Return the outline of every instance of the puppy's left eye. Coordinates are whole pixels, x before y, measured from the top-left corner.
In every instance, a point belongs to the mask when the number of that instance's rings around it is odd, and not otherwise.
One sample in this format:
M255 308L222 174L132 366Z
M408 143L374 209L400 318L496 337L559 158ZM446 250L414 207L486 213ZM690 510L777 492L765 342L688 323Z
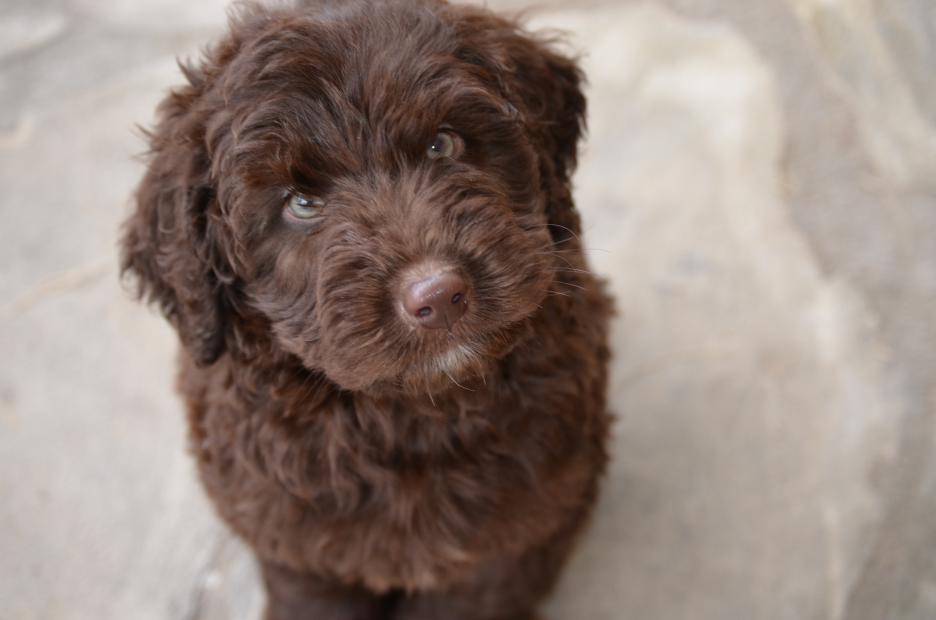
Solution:
M313 219L322 214L322 210L325 206L325 201L318 197L309 197L298 194L294 194L289 197L286 207L286 214L294 219L306 221Z
M464 147L462 139L456 134L450 131L440 131L435 137L434 141L427 150L427 155L429 159L452 158L457 158L461 153Z

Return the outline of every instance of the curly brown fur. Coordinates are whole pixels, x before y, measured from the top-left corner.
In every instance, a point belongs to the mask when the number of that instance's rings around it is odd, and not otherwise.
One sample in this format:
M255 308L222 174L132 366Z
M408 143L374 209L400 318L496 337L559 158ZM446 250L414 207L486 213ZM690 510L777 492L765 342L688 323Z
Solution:
M230 33L197 64L182 66L188 82L161 103L148 166L122 240L123 269L137 277L141 295L160 306L182 339L180 386L188 407L192 442L204 486L221 516L254 549L263 570L270 619L522 620L532 618L535 605L550 589L594 501L606 457L606 331L611 304L585 262L569 185L585 111L580 70L545 41L484 10L429 0L356 0L271 7L244 6L231 18ZM406 271L425 261L443 261L468 281L470 302L462 319L447 329L423 329L401 316L399 297ZM291 219L283 208L295 194L321 197L326 204L310 222ZM442 127L464 142L458 157L428 158L427 148Z

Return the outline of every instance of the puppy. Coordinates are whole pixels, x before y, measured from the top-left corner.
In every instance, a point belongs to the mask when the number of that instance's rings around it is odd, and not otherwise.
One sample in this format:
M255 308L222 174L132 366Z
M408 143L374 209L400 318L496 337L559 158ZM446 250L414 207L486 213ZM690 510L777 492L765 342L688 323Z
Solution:
M533 618L535 606L550 590L593 503L605 461L609 417L605 407L609 300L584 258L570 184L586 107L579 68L544 41L486 10L434 0L308 0L284 7L241 6L231 19L229 32L196 63L181 66L187 80L160 104L146 172L122 238L122 268L137 280L141 297L158 305L181 339L179 386L187 406L191 443L203 484L221 517L256 553L268 592L268 620L519 620Z

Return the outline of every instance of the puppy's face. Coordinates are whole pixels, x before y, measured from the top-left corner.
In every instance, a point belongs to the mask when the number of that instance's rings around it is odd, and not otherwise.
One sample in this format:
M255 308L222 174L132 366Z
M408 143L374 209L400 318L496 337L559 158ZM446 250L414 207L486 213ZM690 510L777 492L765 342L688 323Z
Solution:
M211 255L223 257L225 277L238 292L234 305L265 317L277 345L347 390L388 389L422 392L478 375L514 346L549 293L555 276L551 212L568 179L558 178L556 144L542 133L549 123L574 122L577 135L581 106L568 119L543 117L553 104L526 100L531 88L512 76L530 66L542 73L522 79L550 79L546 51L519 35L509 24L479 12L468 13L442 5L403 2L383 4L346 4L252 21L232 48L215 52L231 56L203 78L213 85L189 106L204 113L203 137L212 185L204 223L218 246ZM521 52L539 57L516 59Z

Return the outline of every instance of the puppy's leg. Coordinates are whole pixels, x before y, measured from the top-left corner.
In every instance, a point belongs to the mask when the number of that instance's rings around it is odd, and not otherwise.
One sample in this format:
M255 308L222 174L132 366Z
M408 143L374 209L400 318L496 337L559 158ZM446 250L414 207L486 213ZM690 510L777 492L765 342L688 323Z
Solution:
M554 586L570 549L571 536L560 540L554 540L552 544L533 550L519 558L504 557L490 561L480 570L472 581L440 591L411 594L401 598L392 616L393 620L539 620L535 608Z
M313 575L296 572L280 566L262 562L261 567L268 598L264 620L386 620L389 601L360 588L350 588L327 582Z

